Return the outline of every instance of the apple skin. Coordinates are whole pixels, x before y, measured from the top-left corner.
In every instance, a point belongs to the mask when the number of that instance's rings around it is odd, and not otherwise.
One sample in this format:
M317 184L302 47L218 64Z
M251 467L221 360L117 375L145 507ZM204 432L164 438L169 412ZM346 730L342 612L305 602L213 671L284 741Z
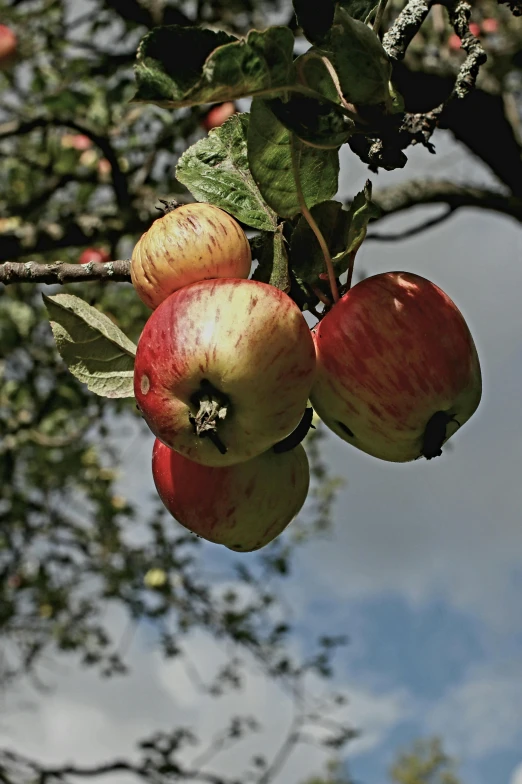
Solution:
M79 258L79 264L86 264L91 262L98 263L105 263L110 261L110 255L105 249L101 248L86 248L82 253Z
M310 331L299 308L285 293L270 285L256 281L237 279L217 279L191 284L169 296L150 316L139 339L135 362L134 389L138 405L152 432L166 444L193 461L209 466L225 466L245 461L267 450L292 432L301 420L315 375L315 350ZM201 391L201 381L208 382L230 402L226 417L216 421L217 434L228 451L223 455L209 437L198 436L190 419L199 410L193 396Z
M189 284L206 279L221 278L248 278L251 268L251 251L246 235L232 216L215 206L201 202L182 205L170 211L155 221L147 232L143 234L133 250L131 262L131 279L140 299L153 310L170 294Z
M227 120L236 113L236 108L235 103L231 101L228 101L211 108L201 121L201 125L207 132L216 127L220 127Z
M17 35L8 26L0 24L0 70L7 68L14 62L18 44Z
M444 442L473 415L481 399L481 371L475 346L463 316L449 297L437 286L419 275L403 272L389 272L367 278L351 288L313 330L317 354L317 375L310 397L313 407L327 426L343 439L367 453L381 459L394 462L411 461L421 456L427 423L436 412L444 411L459 423L447 423Z
M310 482L309 464L304 448L300 445L290 451L279 454L268 451L248 461L232 466L219 468L200 465L189 460L156 439L153 450L152 471L156 488L165 507L181 525L205 539L236 551L247 552L259 549L275 539L297 515L305 502Z

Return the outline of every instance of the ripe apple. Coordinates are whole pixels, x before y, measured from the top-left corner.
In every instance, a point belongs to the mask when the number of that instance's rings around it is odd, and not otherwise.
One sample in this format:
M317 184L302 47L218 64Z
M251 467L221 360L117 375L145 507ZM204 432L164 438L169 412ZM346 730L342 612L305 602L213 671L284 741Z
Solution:
M181 525L209 541L224 545L232 550L246 552L259 549L277 537L296 516L304 504L309 486L309 467L305 449L300 445L290 451L278 455L271 450L243 463L221 468L205 466L192 462L156 439L153 450L152 469L155 486L165 507Z
M152 432L166 444L195 462L211 466L226 466L245 461L262 453L290 434L301 420L315 375L315 349L309 329L298 306L283 292L271 285L251 280L221 278L192 284L170 295L150 316L139 339L135 363L134 390L138 405Z
M219 278L247 278L251 268L251 251L246 235L234 218L224 211L210 204L197 202L174 207L154 222L148 231L143 234L133 250L131 262L131 279L140 299L152 309L158 306L168 295L189 284L206 279Z
M481 28L482 32L486 34L490 34L495 33L498 29L499 24L497 18L485 18L481 23Z
M460 50L461 46L461 40L459 36L454 33L448 37L448 45L450 50L455 51Z
M16 34L8 26L0 24L0 71L10 66L14 60L18 43Z
M90 138L83 134L64 134L61 139L61 146L66 149L74 149L78 151L84 151L90 149L92 146L92 142Z
M480 25L476 23L470 23L469 25L469 29L470 33L476 37L480 37L481 30Z
M201 125L207 132L216 127L220 126L233 115L236 113L235 103L231 101L228 101L223 103L213 106L201 121Z
M91 262L100 263L104 263L110 261L111 257L109 253L103 248L92 248L92 247L84 250L79 258L79 264L86 264Z
M463 316L449 297L437 286L419 275L403 272L390 272L363 279L344 296L313 330L317 353L317 376L309 399L324 423L344 440L373 456L393 462L411 461L423 455L429 459L441 453L441 445L472 416L481 399L481 373L475 345Z

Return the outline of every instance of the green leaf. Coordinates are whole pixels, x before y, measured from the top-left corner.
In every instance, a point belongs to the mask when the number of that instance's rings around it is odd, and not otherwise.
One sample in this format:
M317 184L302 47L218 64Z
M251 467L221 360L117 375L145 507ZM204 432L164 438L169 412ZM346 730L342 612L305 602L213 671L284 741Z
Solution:
M280 122L289 130L293 132L303 141L307 144L318 145L324 148L337 149L349 139L352 134L354 124L345 118L341 110L329 103L298 95L294 95L286 101L275 99L267 101L268 106Z
M281 216L291 218L301 211L292 163L292 134L278 120L265 102L256 98L252 103L248 134L248 159L251 172L260 191L267 203ZM294 137L294 141L300 181L303 195L308 208L333 196L337 190L338 184L339 162L337 150L324 150L307 146Z
M134 358L137 348L110 319L78 297L67 294L58 294L53 296L42 295L48 312L54 337L60 354L72 374L87 386L89 390L101 396L111 398L133 397Z
M367 227L370 220L379 217L381 211L371 200L371 183L367 181L365 188L354 197L349 210L345 210L340 202L330 201L317 205L310 211L326 241L331 255L336 277L340 276L347 268L346 258L349 254L357 251L366 237ZM291 238L290 249L290 262L291 270L298 279L310 284L317 284L319 276L326 273L324 258L316 237L303 215L299 220Z
M350 16L363 22L371 17L378 4L378 0L340 0L339 4Z
M326 273L324 257L317 239L304 216L301 216L291 237L290 250L290 261L292 271L300 281L315 284L322 273ZM349 227L349 214L340 202L334 201L327 201L315 206L311 211L312 215L325 239L332 257L344 251Z
M289 271L288 258L286 242L283 236L283 224L280 224L274 234L266 234L261 238L255 238L259 241L254 244L253 252L258 261L258 266L254 272L252 279L267 283L287 293L290 291L291 283Z
M391 64L377 36L366 24L353 18L342 8L338 7L333 25L321 47L311 50L327 57L335 68L344 98L353 104L371 105L383 103L390 107L391 101L389 86L391 75Z
M334 0L321 0L321 3L316 0L293 0L293 5L299 26L301 27L307 39L313 43L319 43L324 37L333 23L335 8Z
M355 196L348 211L349 223L348 232L346 238L346 247L344 255L358 250L366 236L369 221L380 217L382 211L375 203L371 201L372 191L372 186L369 180L365 183L364 189ZM334 265L336 261L334 258Z
M287 26L270 27L261 32L252 29L244 40L240 40L221 32L215 32L197 27L182 27L174 25L156 28L144 37L139 45L135 70L138 91L134 100L152 102L168 107L176 107L230 100L260 92L280 91L294 84L293 57L294 36ZM179 57L172 53L183 53Z
M244 223L254 228L266 231L275 231L277 227L277 216L264 200L250 172L248 165L247 146L248 114L236 114L220 127L212 130L209 135L187 149L178 162L176 173L177 179L187 187L198 201L207 201L225 210Z

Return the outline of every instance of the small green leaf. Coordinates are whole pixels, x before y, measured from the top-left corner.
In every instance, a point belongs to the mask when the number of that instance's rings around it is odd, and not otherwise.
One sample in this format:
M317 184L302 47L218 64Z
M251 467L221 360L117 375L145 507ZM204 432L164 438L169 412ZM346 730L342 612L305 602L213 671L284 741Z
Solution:
M255 257L258 261L258 266L254 272L252 279L267 283L287 293L290 291L291 283L289 271L288 258L286 242L283 236L283 224L280 224L276 232L272 234L265 234L254 246Z
M381 210L375 203L371 201L372 191L372 186L370 180L366 181L364 189L355 196L348 211L349 223L348 232L346 236L346 247L344 255L358 250L366 236L368 224L372 219L380 218Z
M335 9L335 4L334 0L321 0L321 3L316 0L293 0L293 4L298 23L307 39L313 43L319 43L324 37L330 28L333 22Z
M279 121L264 100L255 99L252 103L248 134L248 158L250 170L257 185L265 200L279 216L291 218L301 211L292 162L292 134ZM305 145L294 137L294 142L301 186L304 199L308 208L333 196L338 189L339 158L337 150L328 150L318 149Z
M353 104L372 105L380 103L391 104L389 85L391 74L391 64L377 35L364 23L354 19L342 8L338 6L333 26L321 47L312 49L329 59L336 71L344 98Z
M284 101L277 99L267 101L268 106L282 124L307 144L320 146L324 149L337 149L349 139L352 134L354 124L345 118L342 111L331 104L303 96L295 95Z
M247 151L247 135L249 116L247 113L234 115L220 127L212 130L209 135L187 149L178 162L176 173L177 179L187 187L198 201L207 201L225 210L247 225L265 231L275 231L277 227L277 216L264 200L249 170Z
M48 312L53 333L60 355L73 375L88 386L89 390L101 396L111 398L133 397L134 358L137 348L116 325L107 317L78 297L67 294L58 294L53 296L42 295Z
M245 39L240 40L221 32L215 32L197 27L184 27L173 25L156 28L146 35L139 45L135 70L138 91L134 100L152 102L168 107L178 107L236 99L240 97L273 90L277 92L292 86L294 82L293 59L294 37L287 26L270 27L263 31L251 30ZM172 53L183 53L179 57Z
M370 19L373 12L376 8L378 4L378 0L340 0L339 4L352 18L365 22L369 17Z

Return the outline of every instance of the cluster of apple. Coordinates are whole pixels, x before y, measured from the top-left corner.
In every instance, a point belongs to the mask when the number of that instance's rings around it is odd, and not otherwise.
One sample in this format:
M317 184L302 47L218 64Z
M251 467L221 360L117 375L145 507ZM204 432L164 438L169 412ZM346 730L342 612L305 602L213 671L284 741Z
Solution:
M447 295L431 282L412 273L392 272L367 278L346 293L311 331L295 301L274 286L250 279L251 251L243 230L229 214L210 204L196 203L168 209L139 240L132 254L131 275L137 294L153 310L140 337L135 362L134 389L139 409L156 438L152 461L153 476L161 501L182 525L203 537L238 551L256 550L274 539L292 520L304 504L309 485L309 466L301 441L310 423L308 400L329 429L357 448L383 460L402 462L439 455L444 442L475 412L481 396L480 368L474 343L461 313Z

